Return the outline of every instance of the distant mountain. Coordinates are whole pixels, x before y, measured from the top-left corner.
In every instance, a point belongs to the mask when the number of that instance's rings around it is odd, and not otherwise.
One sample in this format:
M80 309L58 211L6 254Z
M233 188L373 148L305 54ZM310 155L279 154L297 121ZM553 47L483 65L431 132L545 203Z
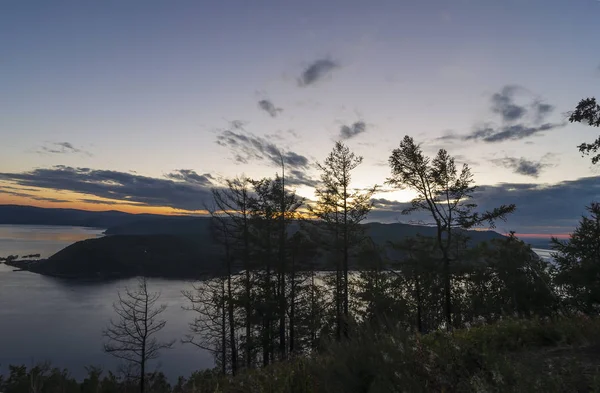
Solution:
M30 206L9 205L0 205L0 224L25 225L45 225L68 226L78 226L100 228L106 228L125 224L133 222L141 222L158 218L179 219L186 219L190 217L182 216L165 216L150 214L132 214L119 211L89 211L73 209L42 208Z
M0 205L0 224L28 225L58 225L106 228L105 235L190 235L200 238L209 237L209 219L205 217L175 216L169 216L150 214L133 214L117 211L105 211L99 212L70 209L40 208L29 206L7 205ZM435 228L430 227L397 223L388 224L376 223L365 224L367 232L377 244L383 244L419 234L423 236L435 236ZM502 237L499 233L492 231L468 231L472 241L476 243ZM293 232L297 229L293 224L289 231Z
M183 219L173 219L169 216L152 219L132 222L108 228L105 232L106 235L150 235L154 234L167 235L194 235L197 239L210 238L210 230L209 232L210 219L206 218L190 217ZM432 237L436 235L436 229L433 227L396 223L387 224L379 223L364 224L367 234L373 239L376 244L384 245L391 241L397 241L409 237L413 237L417 235ZM470 238L471 245L481 242L503 237L503 235L493 231L465 231ZM292 223L287 231L291 234L298 230L298 223Z
M76 278L114 278L141 275L180 278L195 278L204 274L218 273L223 251L212 239L210 233L210 219L206 218L177 216L135 215L116 211L102 212L91 212L69 209L45 209L20 206L0 206L0 223L21 224L70 225L106 228L105 237L81 241L71 245L45 260L15 262L13 266L48 275ZM435 228L431 227L396 223L391 224L369 223L364 225L367 233L375 243L384 246L393 241L398 241L418 235L430 237L435 235ZM471 245L504 237L495 231L468 231ZM298 223L292 223L287 232L291 235L299 229Z

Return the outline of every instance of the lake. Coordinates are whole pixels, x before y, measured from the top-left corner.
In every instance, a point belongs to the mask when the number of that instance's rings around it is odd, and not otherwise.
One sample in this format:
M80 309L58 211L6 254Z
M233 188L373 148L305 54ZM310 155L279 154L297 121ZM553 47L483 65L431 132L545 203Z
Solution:
M117 298L117 292L136 285L135 279L98 283L68 281L27 272L14 272L11 267L0 264L0 370L5 371L9 364L24 364L29 366L37 362L48 360L55 366L67 368L76 379L85 376L85 365L97 365L113 370L119 362L103 352L101 331L113 316L112 304ZM178 340L171 350L163 351L159 360L151 365L162 371L174 382L179 375L188 376L195 370L213 367L214 362L211 354L188 344L181 344L179 340L188 333L188 324L193 318L193 313L181 309L188 301L180 294L183 289L191 289L191 283L181 280L149 279L150 290L162 292L160 302L168 306L163 316L168 322L161 334L161 338ZM100 236L103 230L89 228L42 226L18 226L0 225L0 256L33 254L40 253L44 258L77 241ZM549 250L535 249L544 259L549 257Z
M103 352L101 331L113 316L112 304L117 298L117 292L136 285L136 279L99 283L68 281L26 272L13 272L13 268L0 263L0 371L5 372L9 364L24 364L28 366L40 361L50 360L54 366L68 368L74 377L81 378L86 375L84 365L98 365L108 369L115 369L119 361ZM193 314L180 308L187 302L180 292L184 289L191 289L191 283L179 280L149 279L150 290L161 292L160 304L167 304L167 309L162 315L168 322L161 334L162 338L178 340L171 350L163 351L160 358L151 366L162 371L173 381L180 375L187 376L196 370L214 366L212 355L189 344L182 344L178 341L188 333L188 324L193 318ZM76 241L101 236L102 230L72 227L32 226L14 226L0 225L0 257L12 254L22 255L39 253L47 257Z

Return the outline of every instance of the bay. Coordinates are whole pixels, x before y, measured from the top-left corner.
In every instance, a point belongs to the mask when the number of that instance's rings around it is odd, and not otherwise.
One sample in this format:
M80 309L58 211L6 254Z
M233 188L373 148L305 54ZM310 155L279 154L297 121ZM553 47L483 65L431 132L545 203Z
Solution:
M51 361L53 366L68 369L75 378L82 378L86 375L85 366L94 365L113 370L117 367L118 361L102 351L102 330L114 316L112 305L117 299L117 292L136 285L136 279L131 279L100 283L58 279L27 272L14 272L12 267L0 263L0 371L5 372L9 364L30 366L40 361ZM168 321L159 338L176 341L173 349L164 351L159 359L150 364L150 369L163 371L172 382L180 375L187 376L196 370L213 367L214 363L210 353L179 341L188 333L188 323L195 318L193 314L181 308L188 303L180 291L192 288L192 283L182 280L149 279L149 290L162 292L159 303L168 305L162 317ZM101 236L102 230L72 227L33 226L11 226L1 225L0 230L0 256L41 253L46 258L75 241Z

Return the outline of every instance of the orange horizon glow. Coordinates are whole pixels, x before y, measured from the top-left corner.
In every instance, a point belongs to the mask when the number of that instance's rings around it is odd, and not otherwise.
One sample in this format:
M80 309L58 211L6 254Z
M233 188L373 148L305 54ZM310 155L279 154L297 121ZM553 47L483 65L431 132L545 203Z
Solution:
M119 211L131 214L152 214L170 216L190 216L194 215L203 216L209 215L209 212L205 210L195 210L195 211L180 209L164 206L152 206L141 203L107 199L88 195L71 192L58 192L51 190L29 188L26 192L30 194L30 196L13 195L0 193L0 205L21 205L38 207L43 208L58 208L82 210L99 212L104 211ZM532 238L538 238L549 239L553 237L564 240L569 239L570 233L514 233L519 238L525 239ZM66 202L55 202L35 199L36 197L47 198L54 198L63 200ZM305 218L310 218L311 214L305 209L301 209L297 212ZM98 202L92 203L80 200L83 199L90 199ZM20 191L16 186L15 191ZM503 234L508 236L508 233Z
M92 203L75 200L69 200L64 202L41 201L34 199L20 196L4 195L0 194L0 205L21 205L45 208L53 208L72 209L101 212L102 211L119 211L132 214L152 214L172 216L179 215L207 215L209 211L203 210L190 211L163 206L150 206L142 204L118 203L121 201L108 201L109 203L102 203L103 199L93 198L87 198L97 200L99 203Z

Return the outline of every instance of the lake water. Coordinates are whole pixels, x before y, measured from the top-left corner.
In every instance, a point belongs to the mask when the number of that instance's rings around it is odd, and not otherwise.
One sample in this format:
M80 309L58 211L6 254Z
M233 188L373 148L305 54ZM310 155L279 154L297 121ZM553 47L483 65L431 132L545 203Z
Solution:
M9 364L24 364L28 366L40 361L50 360L55 366L68 368L74 377L81 378L85 375L84 365L97 365L113 370L119 362L102 351L102 330L113 316L112 304L117 299L117 292L128 286L133 287L136 283L134 279L103 283L68 281L26 272L14 272L11 267L0 264L0 370L5 371ZM211 367L215 364L210 354L193 346L179 342L188 332L188 324L194 316L181 308L188 303L180 291L191 288L191 283L179 280L150 279L150 290L162 292L160 301L168 306L163 316L168 322L161 334L161 338L178 340L171 350L163 351L159 360L151 366L160 368L173 382L179 375L187 376L196 370ZM101 236L102 230L75 227L31 226L14 226L0 225L0 256L34 254L39 253L46 257L79 240ZM548 250L534 249L543 258L550 258Z
M102 330L114 315L112 305L117 298L117 291L124 290L125 286L134 287L136 283L135 279L104 283L67 281L27 272L14 272L11 267L0 263L0 369L3 373L9 364L24 364L28 366L40 361L50 360L54 366L67 367L74 377L81 378L85 375L84 365L97 365L113 370L119 362L102 351ZM188 344L182 344L178 341L188 333L188 324L194 316L180 308L187 303L180 291L191 288L191 283L180 280L150 279L149 284L151 291L161 291L160 303L168 304L167 310L162 315L168 322L161 334L162 338L178 340L171 350L163 351L158 361L152 364L174 381L178 375L188 376L194 370L213 367L214 363L211 354ZM76 241L99 236L103 231L85 228L40 226L0 226L0 256L15 254L22 255L40 253L45 258Z

